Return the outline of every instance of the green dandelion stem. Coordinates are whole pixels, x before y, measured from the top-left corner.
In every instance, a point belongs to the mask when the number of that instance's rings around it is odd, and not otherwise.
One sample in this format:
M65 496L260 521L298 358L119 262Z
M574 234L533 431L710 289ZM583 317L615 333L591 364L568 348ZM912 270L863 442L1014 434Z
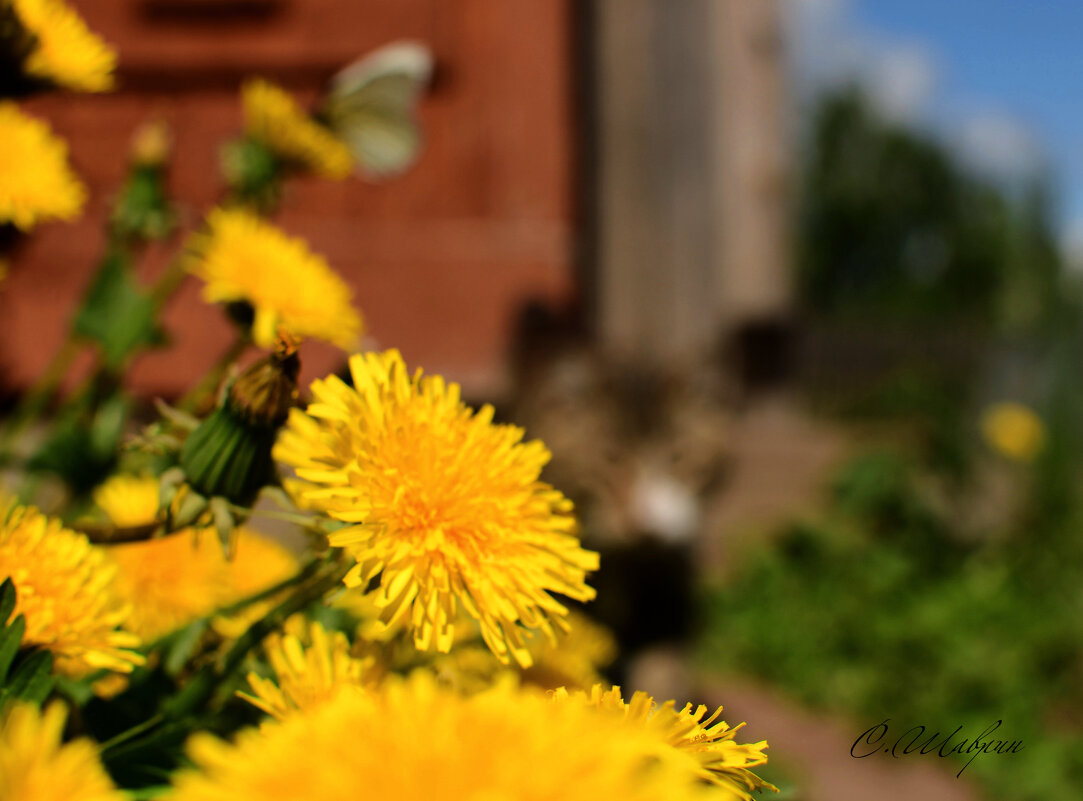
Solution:
M70 332L58 351L36 381L26 392L0 434L0 454L8 455L18 434L40 417L54 397L75 358L82 351L82 346Z
M252 624L221 659L201 671L151 718L110 741L101 751L103 760L113 763L132 760L136 756L162 742L185 737L198 723L199 713L214 696L215 690L243 664L245 657L265 639L267 635L280 628L290 616L303 610L338 586L352 565L347 561L338 559L331 561L313 560L294 577L218 613L239 608L301 580L301 585L296 593L292 594L259 620ZM310 580L306 585L302 576Z
M306 563L298 572L283 580L265 589L261 590L224 607L219 608L212 613L187 625L185 629L195 625L207 625L216 617L233 615L252 605L279 594L293 586L303 583L314 576L324 564L323 559L313 559ZM176 637L181 632L177 630L141 647L140 652L146 655L160 648Z
M214 616L235 614L249 606L272 597L293 586L303 583L315 575L324 564L323 559L313 559L304 565L298 573L266 589L256 593L219 610Z
M250 651L257 647L269 634L279 629L287 619L323 597L340 584L352 565L334 560L315 574L307 584L301 584L297 591L285 599L263 617L252 624L216 663L205 668L168 704L163 714L170 720L184 719L205 706L221 683L238 669Z
M152 729L164 721L163 715L158 714L118 734L101 744L101 751L106 751L111 750L120 745Z
M180 286L187 275L185 260L182 254L178 254L168 264L163 272L150 289L150 295L157 309L161 308L165 303Z

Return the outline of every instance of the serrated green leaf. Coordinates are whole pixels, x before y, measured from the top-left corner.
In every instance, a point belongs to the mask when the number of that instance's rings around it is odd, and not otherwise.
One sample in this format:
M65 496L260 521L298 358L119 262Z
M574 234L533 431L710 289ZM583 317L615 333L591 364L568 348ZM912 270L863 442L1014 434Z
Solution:
M0 686L3 686L10 667L18 651L25 629L25 618L20 613L11 624L0 629Z
M4 625L11 615L14 610L16 604L17 598L15 587L12 579L8 576L0 586L0 626Z
M19 664L4 690L12 697L40 705L53 689L54 679L51 674L52 664L52 654L47 651L38 651L31 654Z

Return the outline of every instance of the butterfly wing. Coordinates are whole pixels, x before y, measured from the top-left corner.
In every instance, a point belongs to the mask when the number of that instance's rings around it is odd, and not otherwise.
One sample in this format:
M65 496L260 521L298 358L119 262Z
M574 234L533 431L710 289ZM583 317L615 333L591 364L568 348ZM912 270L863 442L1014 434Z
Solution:
M339 72L333 80L325 110L330 125L350 148L363 174L376 179L404 171L413 163L418 154L421 138L415 119L416 103L421 91L428 84L434 64L430 51L420 43L404 41L382 47Z

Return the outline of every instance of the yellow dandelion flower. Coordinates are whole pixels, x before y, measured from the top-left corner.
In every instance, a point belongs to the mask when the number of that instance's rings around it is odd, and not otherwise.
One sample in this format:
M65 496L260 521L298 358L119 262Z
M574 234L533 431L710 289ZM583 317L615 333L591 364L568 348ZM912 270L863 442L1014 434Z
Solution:
M573 689L587 689L604 680L599 671L615 659L617 650L615 641L609 631L575 610L570 610L567 620L568 632L558 635L555 643L544 637L535 637L527 642L534 663L531 667L523 669L519 675L525 682L546 689L566 688ZM508 668L500 663L489 649L470 642L455 645L448 654L437 656L430 666L442 683L465 693L479 692L489 687L500 677L508 673ZM476 626L463 626L466 636L476 635ZM416 652L409 657L410 662L416 663Z
M604 691L601 684L593 686L589 693L558 690L553 696L558 703L582 704L622 721L628 726L649 733L659 747L656 756L665 761L683 762L697 775L727 791L731 797L752 801L749 791L764 789L778 790L752 772L750 768L766 764L768 758L763 752L768 747L766 741L750 744L736 743L735 734L744 724L732 727L719 719L723 707L706 717L708 710L703 704L694 709L690 703L678 712L672 700L658 706L650 696L642 692L636 692L629 701L623 700L619 686Z
M234 598L228 582L228 571L221 547L212 532L189 531L147 541L109 546L109 553L119 566L116 590L132 606L129 627L147 641L154 640L213 612Z
M128 627L147 640L153 640L208 614L233 599L226 562L217 539L212 533L188 530L170 536L146 541L108 546L108 552L119 568L114 590L132 607ZM113 476L94 492L94 500L117 526L137 526L154 520L158 510L158 482L154 477Z
M230 585L233 590L232 602L248 597L267 589L296 574L300 567L297 557L280 543L242 527L237 530L236 555L227 564ZM212 622L213 629L223 636L231 638L239 637L253 623L260 619L282 600L283 595L279 594L252 604L229 616L219 615Z
M275 675L273 681L252 672L246 677L253 693L237 692L240 696L272 716L281 719L294 710L309 709L337 696L342 692L362 689L368 661L351 657L349 644L343 632L328 632L317 622L309 622L305 644L296 634L273 634L264 641L264 649Z
M247 528L241 527L238 531L238 539L236 545L236 558L229 561L230 583L233 588L237 599L251 595L266 589L296 574L300 566L297 557L288 549L276 541Z
M128 627L147 640L152 640L210 614L219 608L260 591L296 572L296 561L284 548L247 529L239 528L236 532L236 557L226 561L216 535L211 531L186 530L160 539L109 546L108 552L119 567L115 590L132 607ZM94 500L117 526L136 526L154 520L158 506L158 481L154 477L113 476L95 491ZM256 604L254 614L259 618L266 610L266 605ZM243 621L239 628L248 628Z
M611 632L582 614L571 610L568 619L568 631L555 642L540 637L531 649L535 657L535 665L526 671L525 678L531 682L547 688L565 687L579 689L586 689L602 681L600 670L613 662L617 655L617 644Z
M188 270L205 281L202 297L210 303L244 301L250 303L256 311L251 333L257 345L268 349L274 344L279 324L298 336L322 339L348 350L355 345L362 331L361 317L352 305L351 290L320 256L310 251L305 241L290 236L253 214L244 210L219 208L208 214L206 231L192 236Z
M134 664L142 664L144 658L131 650L141 643L135 634L117 629L127 620L130 610L117 595L113 585L116 568L102 551L91 545L85 536L64 528L59 521L47 518L34 508L14 506L10 501L0 513L0 580L10 575L17 591L16 614L24 614L26 623L25 642L46 648L54 654L56 671L76 677L101 667L128 673Z
M151 476L121 474L112 476L95 489L93 495L94 502L115 526L124 528L140 526L154 521L158 515L159 499L159 484L157 479Z
M350 175L353 168L353 158L346 144L329 129L317 122L299 106L287 92L264 79L252 79L245 84L242 91L246 130L251 137L262 143L284 160L295 163L328 178L343 179Z
M57 701L42 711L30 704L15 704L6 712L0 725L0 799L7 801L123 801L128 797L116 788L99 761L97 746L88 739L80 739L62 744L61 739L67 714L65 708Z
M111 90L114 85L113 73L117 60L115 51L88 28L82 18L62 0L14 0L14 7L22 24L35 38L35 44L24 65L27 74L67 89L83 92L101 92Z
M1044 425L1035 412L1026 406L1015 402L995 403L987 408L981 417L981 427L983 435L990 446L999 453L1007 458L1021 462L1029 462L1035 459L1045 444L1046 434Z
M79 215L87 193L68 165L67 147L64 141L54 135L45 123L22 113L15 103L0 101L0 223L9 223L27 231L40 221L51 219L70 219Z
M353 801L360 798L430 799L436 787L444 801L495 799L584 801L602 799L649 801L727 798L717 788L697 783L693 774L682 767L652 759L652 737L584 705L554 703L541 692L524 690L504 682L489 692L467 697L437 686L430 677L416 675L406 682L392 681L379 692L349 694L276 723L241 733L232 745L206 734L194 736L187 749L197 769L179 774L170 801L258 801L287 798L311 798L326 801Z
M587 572L598 568L598 555L581 548L569 500L538 478L550 455L540 441L522 443L522 428L492 424L494 410L488 405L476 413L460 402L460 388L438 376L409 376L399 352L355 355L350 360L354 388L334 377L312 383L314 401L305 412L294 409L276 445L276 457L294 466L300 479L311 483L302 497L322 507L332 518L352 524L331 534L331 545L344 548L359 562L346 579L347 586L363 586L379 575L376 597L385 624L408 618L417 649L447 652L454 641L458 606L479 622L485 642L503 662L512 656L525 667L532 663L522 628L537 629L552 637L554 623L563 629L567 608L549 594L553 591L583 601L595 595L585 582Z

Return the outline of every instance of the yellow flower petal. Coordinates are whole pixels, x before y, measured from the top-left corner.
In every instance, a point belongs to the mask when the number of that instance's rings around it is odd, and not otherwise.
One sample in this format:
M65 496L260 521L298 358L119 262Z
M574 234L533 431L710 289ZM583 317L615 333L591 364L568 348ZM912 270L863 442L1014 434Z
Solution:
M351 656L349 643L342 632L328 632L317 622L310 622L305 631L305 643L294 634L272 634L263 644L275 676L274 680L263 678L252 672L247 677L252 693L238 692L239 695L274 717L282 719L292 711L310 708L336 697L344 690L358 690L364 686L366 669L371 661Z
M732 797L752 801L751 791L776 788L753 773L750 769L767 763L766 741L750 744L738 744L734 735L744 724L733 727L720 720L721 706L707 718L707 707L702 705L695 708L688 704L678 712L673 701L659 705L645 692L636 692L629 701L623 700L619 686L605 690L599 683L588 692L557 691L554 695L555 702L583 705L600 711L653 738L656 746L655 756L663 761L684 764L697 775L723 789Z

